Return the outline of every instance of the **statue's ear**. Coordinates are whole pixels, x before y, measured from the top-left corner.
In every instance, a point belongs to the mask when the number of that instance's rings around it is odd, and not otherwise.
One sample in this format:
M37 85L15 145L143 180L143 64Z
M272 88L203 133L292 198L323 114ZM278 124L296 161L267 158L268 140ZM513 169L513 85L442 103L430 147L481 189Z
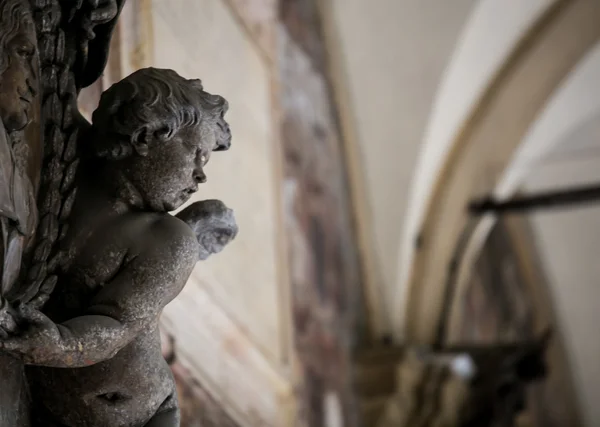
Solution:
M131 144L136 153L141 156L146 156L148 153L148 147L150 140L151 136L150 132L148 132L147 128L144 128L139 131L135 133L131 136Z

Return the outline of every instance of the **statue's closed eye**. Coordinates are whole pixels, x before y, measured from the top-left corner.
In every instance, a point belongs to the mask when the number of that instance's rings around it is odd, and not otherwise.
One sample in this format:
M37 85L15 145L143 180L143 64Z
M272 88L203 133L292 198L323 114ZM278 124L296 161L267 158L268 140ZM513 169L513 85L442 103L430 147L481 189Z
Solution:
M33 56L35 52L35 46L25 37L18 35L11 42L10 46L14 53L19 56L23 58L27 59Z
M96 396L99 398L107 402L112 403L117 403L126 400L130 399L130 397L118 392L108 392L110 393L106 393Z
M21 45L16 48L16 54L24 58L30 58L34 53L34 49L29 46Z

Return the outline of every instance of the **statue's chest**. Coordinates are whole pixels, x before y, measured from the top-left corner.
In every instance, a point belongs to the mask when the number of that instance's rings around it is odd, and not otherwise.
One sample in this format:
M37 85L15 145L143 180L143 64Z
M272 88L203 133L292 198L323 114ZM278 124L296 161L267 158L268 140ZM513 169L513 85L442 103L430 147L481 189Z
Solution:
M110 245L95 246L87 251L85 250L76 257L68 268L66 274L68 281L72 286L90 291L100 288L114 277L128 260L127 254L128 252L127 248L116 244L108 244Z
M75 232L70 247L70 254L66 259L62 269L70 286L89 291L100 288L112 280L115 276L140 250L138 241L140 233L137 226L137 222L124 219L119 219L97 227L83 227Z
M93 298L106 284L110 282L131 259L130 248L119 237L113 235L109 242L104 238L97 238L91 237L86 245L84 245L65 267L59 276L59 284L52 297L53 312L56 316L68 318L79 315L89 306Z

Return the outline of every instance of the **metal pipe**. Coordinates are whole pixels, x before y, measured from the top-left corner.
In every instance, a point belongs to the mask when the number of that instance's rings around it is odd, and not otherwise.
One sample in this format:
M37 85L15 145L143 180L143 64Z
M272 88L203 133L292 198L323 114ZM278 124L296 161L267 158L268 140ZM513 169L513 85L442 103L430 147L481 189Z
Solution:
M470 213L477 216L489 213L502 214L514 212L524 212L536 210L567 207L575 205L590 204L600 201L600 185L593 185L584 187L553 191L521 197L506 201L498 201L490 197L472 201L468 207Z

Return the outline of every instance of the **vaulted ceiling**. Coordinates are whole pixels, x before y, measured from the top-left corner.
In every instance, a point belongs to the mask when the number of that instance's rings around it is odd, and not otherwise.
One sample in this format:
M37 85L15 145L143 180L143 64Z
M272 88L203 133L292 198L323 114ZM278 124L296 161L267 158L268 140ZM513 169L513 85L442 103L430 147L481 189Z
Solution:
M598 142L600 109L600 56L597 45L599 35L593 23L600 15L599 2L538 0L466 0L447 2L431 0L363 2L359 0L332 0L339 50L336 54L345 71L337 74L338 84L349 93L351 121L349 151L359 178L359 216L366 220L369 238L362 242L371 264L370 284L380 333L391 332L399 339L431 337L430 323L411 324L411 319L423 319L438 306L430 301L438 299L462 224L467 222L465 204L470 198L491 193L503 199L522 192L600 182L600 146ZM588 426L600 418L600 413L593 403L600 374L593 360L600 354L597 340L589 340L599 319L596 313L598 265L594 258L600 247L596 208L531 215L535 239L556 308L557 322L569 348L569 356ZM476 255L494 221L481 223L470 250ZM409 296L426 290L419 300Z

